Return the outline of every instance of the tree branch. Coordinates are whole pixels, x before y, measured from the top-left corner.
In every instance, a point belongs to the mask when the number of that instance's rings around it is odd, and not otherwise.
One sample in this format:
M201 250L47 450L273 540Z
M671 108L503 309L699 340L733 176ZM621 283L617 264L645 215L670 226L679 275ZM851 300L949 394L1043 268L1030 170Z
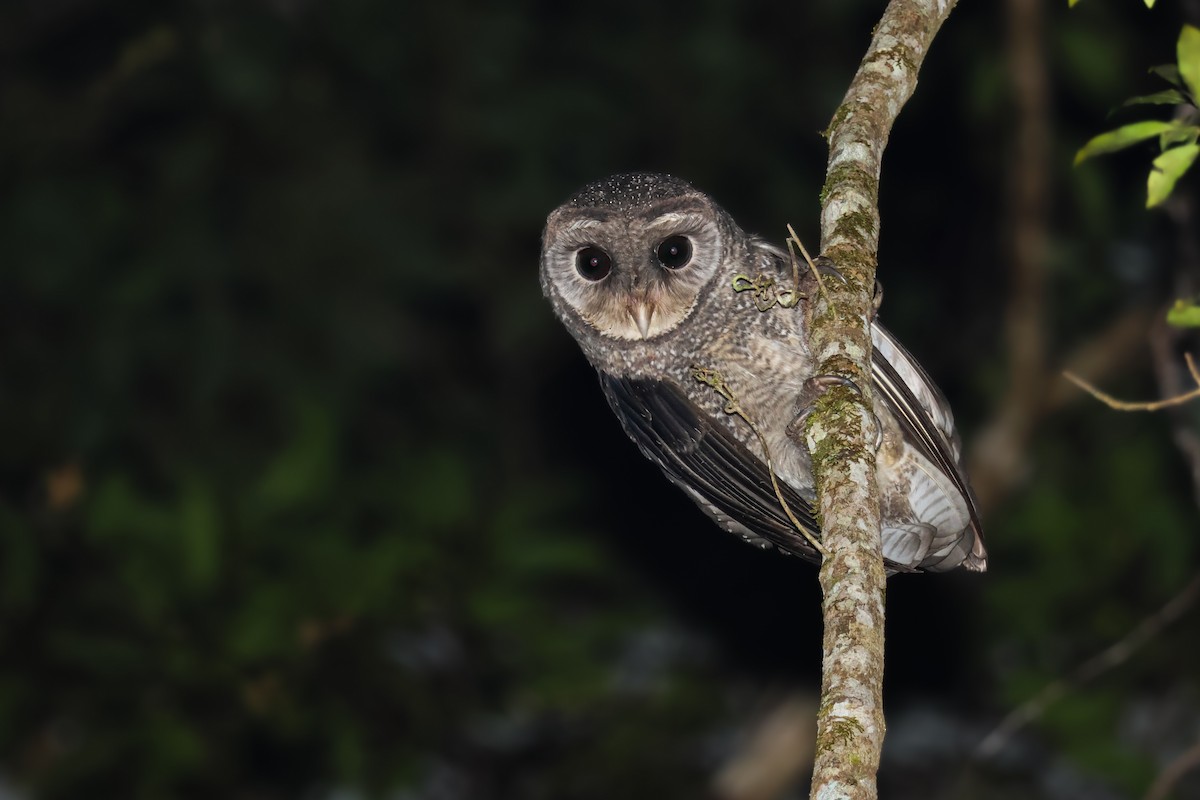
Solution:
M1179 781L1190 771L1200 766L1200 740L1174 759L1156 779L1142 800L1164 800Z
M827 301L818 302L809 339L821 373L849 378L862 389L862 396L840 385L830 389L817 402L804 431L817 482L823 540L830 551L819 572L824 599L823 678L811 796L815 798L874 798L877 794L876 778L885 727L882 706L885 577L880 548L880 515L873 448L878 423L870 409L870 345L868 313L874 282L879 233L878 186L882 157L894 121L915 88L917 73L932 39L954 6L953 0L892 0L884 11L869 48L828 130L830 151L822 203L822 251L846 277L845 283L829 281Z
M1200 374L1190 353L1185 353L1184 357L1190 374L1196 386L1188 392L1177 394L1163 400L1136 402L1122 401L1104 392L1070 372L1063 372L1064 377L1112 409L1120 411L1147 411L1152 412L1185 404L1200 396Z
M734 757L721 767L713 782L713 794L716 800L774 800L796 786L803 778L813 753L815 738L812 722L816 709L816 697L810 690L793 690L778 701L753 728Z
M993 757L1000 752L1016 732L1043 715L1047 708L1065 695L1069 689L1076 688L1124 663L1194 605L1200 593L1200 577L1196 577L1154 614L1144 619L1123 637L1079 666L1069 678L1055 680L1011 712L981 741L976 750L976 757L984 759Z
M977 497L985 510L997 487L1008 487L1024 472L1025 453L1043 411L1042 405L1051 376L1046 367L1047 336L1044 316L1046 285L1044 263L1048 233L1051 157L1050 104L1043 27L1043 0L1010 0L1005 4L1008 30L1008 61L1012 96L1013 148L1008 167L1010 182L1006 205L1009 276L1010 283L1005 311L1004 332L1008 361L1005 393L990 422L979 430L970 470Z

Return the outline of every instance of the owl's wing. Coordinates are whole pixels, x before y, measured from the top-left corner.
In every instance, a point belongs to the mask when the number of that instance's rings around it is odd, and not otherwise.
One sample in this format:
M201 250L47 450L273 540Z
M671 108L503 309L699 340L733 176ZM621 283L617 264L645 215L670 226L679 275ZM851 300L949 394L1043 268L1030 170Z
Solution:
M604 393L626 432L648 459L657 464L671 481L685 490L698 505L724 529L751 541L762 540L792 554L820 564L821 556L787 518L774 492L765 463L691 401L674 385L662 381L617 377L601 372L600 378ZM812 506L787 484L779 484L790 510L809 532L820 537ZM912 571L888 561L888 570Z
M983 544L981 524L974 496L960 462L960 445L948 403L930 377L911 354L879 322L872 324L873 351L872 364L872 383L880 398L900 424L906 441L948 477L962 497L968 511L970 524L960 537L961 553L948 555L957 564L962 558L965 568L977 571L986 570L986 551ZM927 568L938 569L936 564L925 564Z

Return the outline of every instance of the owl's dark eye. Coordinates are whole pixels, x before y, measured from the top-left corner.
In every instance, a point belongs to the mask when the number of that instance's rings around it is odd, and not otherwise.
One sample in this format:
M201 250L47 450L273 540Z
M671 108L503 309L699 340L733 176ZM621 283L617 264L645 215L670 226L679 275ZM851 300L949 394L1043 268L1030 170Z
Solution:
M658 246L656 252L657 259L662 266L668 269L677 270L687 266L692 257L692 246L689 238L682 235L676 235L663 240Z
M612 266L611 257L601 248L594 246L588 246L579 250L576 254L575 262L577 271L581 276L590 281L598 281L603 279L611 272Z

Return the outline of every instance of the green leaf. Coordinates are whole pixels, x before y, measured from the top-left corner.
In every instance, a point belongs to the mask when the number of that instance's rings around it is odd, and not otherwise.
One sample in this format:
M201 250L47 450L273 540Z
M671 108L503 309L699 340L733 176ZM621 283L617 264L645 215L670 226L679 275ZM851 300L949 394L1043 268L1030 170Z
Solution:
M1170 89L1148 95L1139 96L1128 99L1121 104L1121 108L1137 105L1177 105L1187 102L1187 98L1179 91L1175 89Z
M1077 152L1075 159L1075 165L1090 157L1123 149L1137 143L1157 136L1178 127L1178 123L1158 121L1142 121L1128 124L1117 129L1096 136Z
M223 626L224 642L223 653L237 665L241 665L279 658L297 647L296 630L297 615L295 609L296 603L301 601L301 595L292 591L285 582L258 583L249 595L240 595L236 614Z
M1180 88L1184 88L1181 76L1178 67L1174 64L1165 64L1149 68L1149 72L1158 76L1175 86Z
M1184 25L1177 44L1177 52L1178 66L1182 79L1193 98L1200 98L1200 29L1190 25Z
M297 406L296 430L291 441L266 469L256 488L256 498L261 508L272 514L293 508L303 503L317 501L328 492L336 467L336 434L329 410L313 402L299 402Z
M125 474L117 473L101 479L92 494L88 505L86 535L96 544L101 546L138 548L160 542L174 527L175 518L170 510L145 497Z
M0 606L10 613L15 609L22 609L37 602L39 584L46 591L43 581L48 563L39 547L40 543L34 532L34 522L0 502ZM0 700L0 715L3 715L3 704Z
M1167 323L1176 327L1200 327L1200 305L1196 305L1195 301L1187 301L1178 298L1172 308L1167 311Z
M1175 128L1162 134L1160 138L1160 147L1164 152L1169 149L1177 145L1184 144L1194 144L1200 136L1200 126L1192 125L1186 125L1177 122Z
M199 478L193 478L183 488L181 500L179 532L179 550L184 562L182 572L195 588L208 588L217 576L219 566L221 523L216 500L209 487Z
M1148 178L1148 187L1147 208L1153 207L1161 203L1169 196L1177 181L1188 169L1200 153L1200 145L1192 144L1171 148L1156 158Z

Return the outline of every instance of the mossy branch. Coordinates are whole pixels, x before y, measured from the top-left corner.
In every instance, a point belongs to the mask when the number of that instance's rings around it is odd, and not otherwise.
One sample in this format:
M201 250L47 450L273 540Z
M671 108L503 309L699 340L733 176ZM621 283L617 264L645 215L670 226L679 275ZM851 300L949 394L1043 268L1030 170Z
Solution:
M829 157L826 182L821 195L822 250L847 280L824 282L828 293L818 304L809 338L821 374L837 374L854 381L864 395L838 385L824 394L807 421L805 437L816 474L824 543L830 552L819 571L824 597L824 663L816 758L811 793L812 798L876 798L876 775L885 728L882 701L885 572L880 547L880 515L873 446L878 423L870 407L870 356L869 318L879 238L878 186L882 157L894 120L916 87L917 72L934 37L954 6L953 0L891 0L877 26L870 47L828 129Z

